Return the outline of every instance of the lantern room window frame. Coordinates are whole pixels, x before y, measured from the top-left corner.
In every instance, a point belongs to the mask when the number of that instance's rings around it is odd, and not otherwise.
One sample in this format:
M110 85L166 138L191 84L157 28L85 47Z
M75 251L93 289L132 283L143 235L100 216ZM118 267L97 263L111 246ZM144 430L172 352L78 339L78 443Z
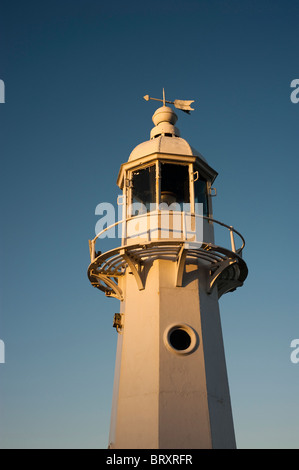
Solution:
M155 204L155 210L158 210L161 203L161 164L170 164L180 166L188 166L188 172L189 193L190 213L195 215L195 184L198 179L204 180L206 185L205 191L206 201L206 211L204 211L203 216L212 217L211 190L211 186L212 182L208 176L197 163L197 161L182 161L182 159L174 158L166 158L162 156L160 157L152 158L149 160L138 163L136 162L123 169L124 184L123 185L123 195L125 196L126 206L126 218L129 218L133 216L131 212L133 197L133 178L134 172L148 168L151 166L155 166L155 201L152 202ZM151 211L147 211L148 214Z

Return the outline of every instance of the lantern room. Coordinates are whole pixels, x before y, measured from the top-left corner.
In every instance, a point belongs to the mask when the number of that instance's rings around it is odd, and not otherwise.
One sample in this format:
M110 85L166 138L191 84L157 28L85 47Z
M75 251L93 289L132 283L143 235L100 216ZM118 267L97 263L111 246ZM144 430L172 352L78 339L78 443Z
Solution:
M155 125L151 132L149 140L138 145L130 154L128 162L121 165L118 177L117 183L123 192L123 220L127 220L126 229L126 243L129 243L131 229L134 223L134 237L152 239L160 238L163 233L163 222L160 216L166 211L170 214L170 225L181 228L174 229L168 232L169 238L179 239L185 238L184 225L184 213L192 217L201 216L200 224L204 226L203 219L212 217L212 202L213 190L212 185L217 175L216 171L209 166L203 156L188 144L186 140L180 137L179 131L175 126L177 116L171 107L161 106L154 114L152 119ZM206 241L212 242L213 235L210 227L208 226L204 229ZM195 230L196 221L195 217L189 228L191 232ZM136 217L138 217L140 225L140 230L136 229ZM155 229L155 219L157 224ZM149 234L149 224L151 229Z

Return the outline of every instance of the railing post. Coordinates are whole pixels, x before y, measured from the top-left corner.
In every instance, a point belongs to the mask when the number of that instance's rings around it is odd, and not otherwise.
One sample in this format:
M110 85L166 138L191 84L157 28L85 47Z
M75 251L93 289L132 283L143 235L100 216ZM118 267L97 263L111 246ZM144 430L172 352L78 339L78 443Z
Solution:
M185 242L187 238L186 235L186 224L185 213L183 210L182 214L183 222L183 239Z
M89 240L89 247L91 262L93 262L95 258L94 242L94 240Z
M120 223L122 224L122 245L125 245L126 244L127 232L127 219L125 218L124 217Z
M230 231L231 247L233 252L235 253L236 251L234 239L233 228L234 227L230 226Z

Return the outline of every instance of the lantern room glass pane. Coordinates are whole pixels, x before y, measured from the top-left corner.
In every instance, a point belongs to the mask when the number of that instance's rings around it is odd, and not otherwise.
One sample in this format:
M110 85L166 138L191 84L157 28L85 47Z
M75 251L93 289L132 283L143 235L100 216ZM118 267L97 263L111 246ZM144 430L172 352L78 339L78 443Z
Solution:
M189 171L187 165L172 164L166 163L161 163L161 203L165 203L169 205L176 203L179 205L181 212L183 209L183 204L190 204L189 179Z
M138 213L146 212L150 212L150 204L154 204L156 201L156 165L151 165L151 166L141 169L132 172L132 203L136 205L135 210L138 205L138 203L143 205L140 210L137 210ZM133 211L136 212L136 210Z
M207 181L203 178L200 175L198 179L194 184L194 191L195 203L202 203L203 205L203 215L205 216L209 216L208 204L207 191Z

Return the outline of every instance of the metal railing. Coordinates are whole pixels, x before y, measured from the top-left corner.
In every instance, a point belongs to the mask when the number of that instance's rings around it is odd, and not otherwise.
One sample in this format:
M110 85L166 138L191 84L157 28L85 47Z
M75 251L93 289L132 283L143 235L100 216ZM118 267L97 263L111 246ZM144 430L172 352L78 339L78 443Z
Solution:
M231 249L232 252L242 256L242 252L245 246L245 240L241 233L237 231L234 227L226 224L210 217L192 213L186 212L182 212L183 216L183 226L182 231L183 237L181 241L184 241L186 238L186 216L199 217L207 221L211 224L217 224L229 230ZM136 221L140 218L154 216L165 213L159 209L158 211L154 211L129 217L116 222L98 233L93 240L89 240L89 246L91 262L96 258L95 245L100 236L112 229L120 225L124 223L122 231L122 246L127 238L132 238L131 236L127 237L127 223L132 220ZM241 247L237 248L236 247L234 235L238 236L242 242ZM203 240L200 242L208 245L212 243ZM162 239L165 241L165 238Z

